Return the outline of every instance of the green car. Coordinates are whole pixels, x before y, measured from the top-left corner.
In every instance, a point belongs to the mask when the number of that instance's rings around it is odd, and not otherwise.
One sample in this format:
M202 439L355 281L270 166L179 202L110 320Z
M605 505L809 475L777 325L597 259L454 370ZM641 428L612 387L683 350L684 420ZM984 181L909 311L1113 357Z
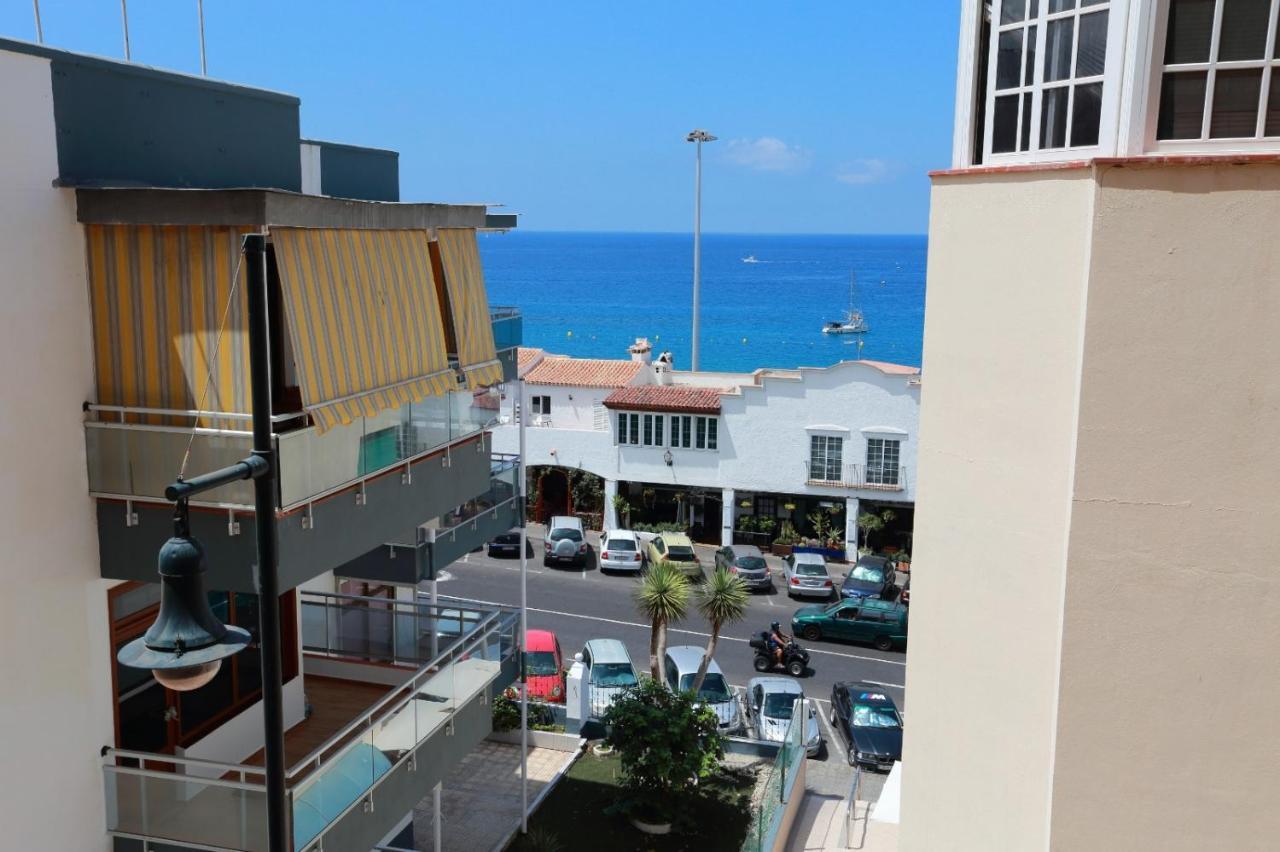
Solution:
M810 641L828 638L870 643L880 650L885 651L904 646L907 638L907 608L896 602L873 599L844 599L829 605L814 605L802 607L796 611L791 624L793 634Z

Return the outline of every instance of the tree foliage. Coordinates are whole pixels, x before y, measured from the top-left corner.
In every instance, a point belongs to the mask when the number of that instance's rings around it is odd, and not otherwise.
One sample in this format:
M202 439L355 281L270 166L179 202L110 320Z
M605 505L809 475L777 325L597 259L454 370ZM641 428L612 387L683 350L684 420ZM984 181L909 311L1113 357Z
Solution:
M697 606L700 612L710 622L711 632L691 690L695 695L701 688L714 653L723 626L741 621L745 616L750 597L750 593L739 576L724 570L715 570L699 592Z
M668 624L683 619L687 613L690 599L690 586L683 574L673 565L667 562L659 562L650 566L633 593L638 612L651 623L650 670L653 679L660 684L665 683L661 662L666 649L666 632Z

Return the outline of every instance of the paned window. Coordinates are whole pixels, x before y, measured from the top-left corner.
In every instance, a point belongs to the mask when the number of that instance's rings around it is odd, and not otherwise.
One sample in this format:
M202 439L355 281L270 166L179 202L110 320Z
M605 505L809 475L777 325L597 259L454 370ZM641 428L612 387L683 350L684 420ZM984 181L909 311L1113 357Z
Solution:
M641 416L642 426L642 432L641 443L645 446L659 447L664 446L663 439L665 415L645 414Z
M691 448L693 444L692 435L692 416L686 415L672 415L671 420L671 446L675 448Z
M870 485L898 485L900 468L900 440L877 438L870 438L867 443L866 482Z
M1280 137L1280 33L1276 32L1280 0L1168 0L1160 67L1158 109L1155 137L1159 141L1202 141L1222 139L1256 139Z
M984 134L991 154L1009 154L1097 146L1099 139L1110 8L1108 0L995 0L989 49L985 117L988 126Z
M549 395L536 395L531 397L532 412L536 415L551 415L551 399Z
M618 412L618 445L628 444L635 445L640 444L640 414L625 412Z
M693 418L695 434L694 445L697 449L717 450L718 441L718 418L698 416Z
M808 477L812 480L838 482L842 480L842 466L843 438L834 436L811 435L810 462L810 473Z

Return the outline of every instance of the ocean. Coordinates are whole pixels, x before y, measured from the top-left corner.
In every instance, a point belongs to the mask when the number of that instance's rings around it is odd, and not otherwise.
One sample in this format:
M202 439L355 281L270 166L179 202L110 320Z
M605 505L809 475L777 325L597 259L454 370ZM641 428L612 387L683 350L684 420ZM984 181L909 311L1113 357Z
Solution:
M762 367L824 366L860 357L916 366L921 364L927 238L923 236L763 235L704 234L702 242L701 369L747 372ZM480 245L491 304L520 306L524 317L524 344L571 356L622 358L636 337L649 337L656 352L671 350L678 370L690 366L692 237L688 234L552 232L517 232L481 235ZM842 319L847 306L850 271L856 273L859 304L870 330L862 335L824 335L820 330L826 321ZM754 256L758 263L743 263L746 256Z

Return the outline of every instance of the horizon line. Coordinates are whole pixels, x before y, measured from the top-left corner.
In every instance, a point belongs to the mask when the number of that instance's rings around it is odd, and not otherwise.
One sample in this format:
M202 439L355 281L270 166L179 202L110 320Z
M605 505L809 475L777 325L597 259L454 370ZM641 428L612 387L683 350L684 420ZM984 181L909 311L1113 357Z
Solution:
M701 236L773 237L802 236L862 237L928 237L927 233L895 232L805 232L799 231L787 232L765 231L704 231ZM692 231L608 229L536 228L517 227L509 230L519 233L566 234L641 234L665 236L680 236L692 238Z

